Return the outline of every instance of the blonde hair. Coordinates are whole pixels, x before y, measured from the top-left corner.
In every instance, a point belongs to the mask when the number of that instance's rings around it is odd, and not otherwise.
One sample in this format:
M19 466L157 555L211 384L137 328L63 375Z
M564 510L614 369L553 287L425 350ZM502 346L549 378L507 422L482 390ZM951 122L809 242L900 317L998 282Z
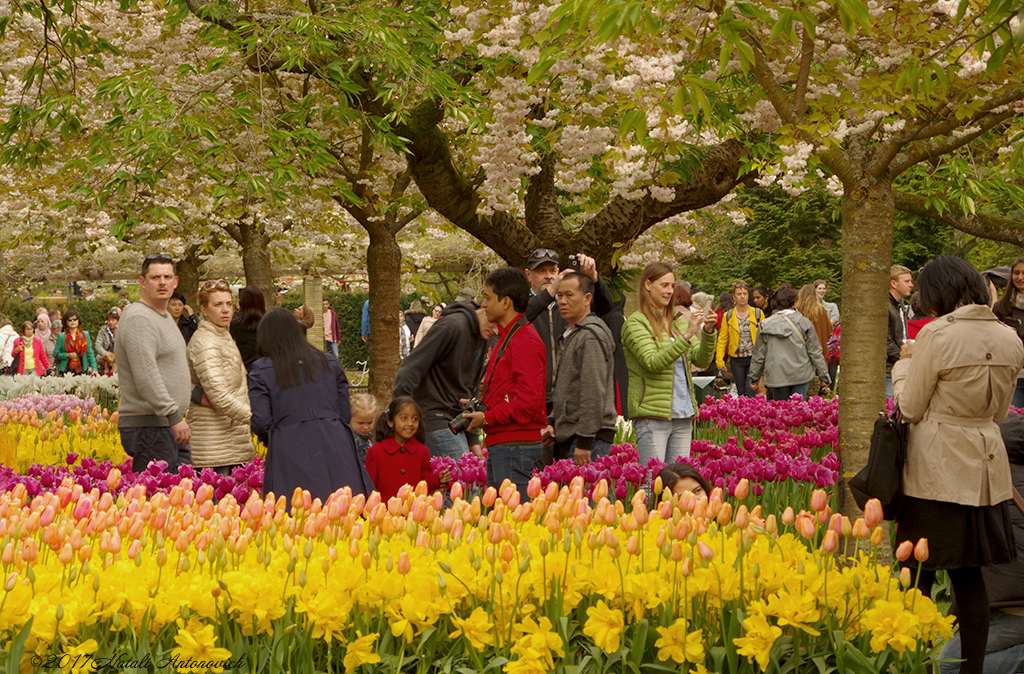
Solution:
M814 284L808 284L801 287L794 307L799 313L813 322L818 316L826 311L818 301Z
M889 271L890 277L890 281L895 281L899 279L899 277L905 274L910 274L912 273L910 269L904 266L900 265L892 265Z
M312 327L314 320L314 315L312 309L307 305L303 304L292 313L296 316L297 320L308 328ZM301 313L301 316L297 315Z
M653 282L668 274L675 274L670 266L662 262L652 262L643 269L640 279L639 290L639 308L651 325L653 337L660 341L664 327L667 323L671 332L674 308L671 301L662 311L653 306L648 292L645 288L645 282L649 281Z
M350 407L353 414L360 413L368 413L371 417L376 418L380 412L380 405L376 398L371 394L367 393L358 393L350 395Z

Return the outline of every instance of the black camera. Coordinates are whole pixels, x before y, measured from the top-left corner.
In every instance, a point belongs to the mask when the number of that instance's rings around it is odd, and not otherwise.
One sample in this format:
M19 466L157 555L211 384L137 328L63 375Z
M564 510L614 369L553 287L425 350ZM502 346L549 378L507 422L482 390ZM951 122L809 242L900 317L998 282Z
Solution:
M576 272L580 272L580 264L577 255L568 255L568 267Z
M472 419L461 416L464 413L483 412L487 411L486 406L478 398L473 398L467 403L463 405L461 412L449 421L448 426L453 434L458 434L467 431Z

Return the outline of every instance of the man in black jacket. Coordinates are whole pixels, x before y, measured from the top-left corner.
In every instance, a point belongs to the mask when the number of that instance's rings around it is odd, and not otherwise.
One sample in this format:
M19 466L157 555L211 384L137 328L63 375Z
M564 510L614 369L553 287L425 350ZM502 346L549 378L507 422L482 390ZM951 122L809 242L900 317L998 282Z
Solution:
M1000 565L983 567L982 572L991 612L984 667L985 674L1011 674L1024 671L1024 516L1023 503L1010 505L1017 552L1016 560ZM1012 483L1019 494L1024 490L1024 416L1011 412L1000 425L1010 464ZM960 635L958 631L945 645L939 659L958 660L961 656ZM961 662L942 662L940 666L940 674L958 674Z
M422 415L421 420L427 432L425 443L434 455L448 456L456 460L469 450L482 457L479 435L475 430L453 435L447 423L462 412L461 399L467 399L476 394L482 375L488 340L496 334L498 328L487 319L483 309L474 302L459 301L448 304L439 319L399 366L393 396L411 396L419 405Z
M893 397L891 374L892 366L899 360L903 342L907 337L907 330L908 312L904 299L911 295L913 288L913 282L911 273L909 269L900 265L893 265L890 269L889 294L889 308L886 375L886 394L889 398Z

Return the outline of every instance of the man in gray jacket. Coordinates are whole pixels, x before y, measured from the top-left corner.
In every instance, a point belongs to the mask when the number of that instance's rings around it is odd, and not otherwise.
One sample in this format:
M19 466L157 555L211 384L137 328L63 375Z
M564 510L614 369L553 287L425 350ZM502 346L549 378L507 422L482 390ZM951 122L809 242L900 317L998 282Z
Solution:
M178 465L191 463L189 443L190 429L183 417L190 404L191 384L184 339L167 307L178 283L174 261L166 252L148 256L142 266L142 274L139 279L140 298L121 319L114 347L118 370L121 395L118 418L118 428L125 452L133 457L132 471L144 471L152 459L166 461L168 472L177 472Z
M807 399L809 385L816 372L822 384L830 384L830 379L818 335L812 323L793 308L798 293L788 284L783 284L772 297L773 315L762 322L755 341L748 375L752 384L756 384L763 372L769 400L787 400L795 393Z
M555 460L571 456L578 465L609 454L615 434L616 418L614 395L614 340L608 326L590 310L595 290L594 281L585 274L574 272L565 275L558 281L555 297L560 314L568 326L558 338L559 355L552 393L552 409L545 435L555 439Z

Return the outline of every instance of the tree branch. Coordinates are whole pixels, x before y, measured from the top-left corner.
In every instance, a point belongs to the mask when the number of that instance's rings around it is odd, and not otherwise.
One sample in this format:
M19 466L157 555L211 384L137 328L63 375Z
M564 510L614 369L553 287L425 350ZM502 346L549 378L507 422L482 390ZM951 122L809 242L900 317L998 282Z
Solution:
M896 155L891 165L891 174L894 178L910 167L920 162L936 158L966 145L1004 121L1016 114L1013 110L1007 110L999 114L989 113L988 118L979 121L977 130L957 136L952 135L934 142L920 141Z
M926 197L894 190L895 208L906 213L939 221L947 224L962 232L987 239L1013 244L1019 246L1024 246L1024 221L1011 219L983 213L966 213L955 204L946 201L947 209L941 213L934 206L926 206Z
M801 48L801 60L794 93L793 110L795 115L802 119L805 115L806 109L805 100L815 44L813 36L804 25L803 32L803 36Z

